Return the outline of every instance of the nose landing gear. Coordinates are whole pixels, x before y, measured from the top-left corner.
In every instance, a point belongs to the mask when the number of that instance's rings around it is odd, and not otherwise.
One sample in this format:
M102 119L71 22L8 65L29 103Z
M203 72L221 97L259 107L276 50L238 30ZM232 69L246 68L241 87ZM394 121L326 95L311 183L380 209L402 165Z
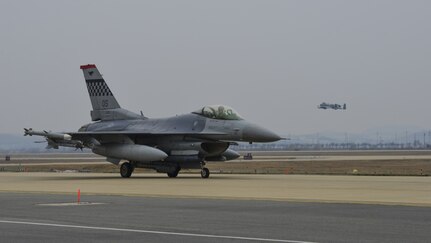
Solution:
M209 178L210 172L208 168L204 167L205 166L205 162L202 161L201 164L201 177L204 178Z
M209 178L210 172L208 168L202 168L201 171L201 177L204 178Z

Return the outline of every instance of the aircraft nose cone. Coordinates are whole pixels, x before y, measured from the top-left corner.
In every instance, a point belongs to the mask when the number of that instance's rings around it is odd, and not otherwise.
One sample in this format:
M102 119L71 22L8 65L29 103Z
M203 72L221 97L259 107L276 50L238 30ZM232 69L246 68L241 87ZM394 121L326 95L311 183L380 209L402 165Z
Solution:
M245 127L243 131L243 140L251 142L273 142L277 141L281 139L281 137L269 130L259 126L258 125L250 124Z

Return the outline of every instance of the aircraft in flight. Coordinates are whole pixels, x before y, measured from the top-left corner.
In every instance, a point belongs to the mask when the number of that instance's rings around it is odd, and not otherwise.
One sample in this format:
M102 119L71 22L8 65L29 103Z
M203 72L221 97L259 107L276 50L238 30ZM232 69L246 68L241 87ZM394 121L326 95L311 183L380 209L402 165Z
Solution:
M338 104L332 104L323 102L319 106L318 104L318 109L326 109L324 110L328 109L341 110L346 110L346 104L345 104L342 106Z
M82 126L77 132L58 133L45 131L36 131L32 129L25 129L24 136L33 135L45 137L48 143L48 148L56 148L60 146L91 149L93 153L106 157L107 161L120 166L120 173L122 177L127 178L131 176L135 168L146 168L153 169L160 173L166 173L170 177L176 177L181 169L201 169L201 178L209 178L210 172L205 166L207 161L225 161L237 159L240 155L229 147L237 142L274 142L281 139L278 135L262 127L245 120L233 108L222 105L215 105L205 106L191 113L167 118L148 118L142 114L137 114L122 108L119 104L94 63L79 67L83 71L92 106L91 117L93 122Z

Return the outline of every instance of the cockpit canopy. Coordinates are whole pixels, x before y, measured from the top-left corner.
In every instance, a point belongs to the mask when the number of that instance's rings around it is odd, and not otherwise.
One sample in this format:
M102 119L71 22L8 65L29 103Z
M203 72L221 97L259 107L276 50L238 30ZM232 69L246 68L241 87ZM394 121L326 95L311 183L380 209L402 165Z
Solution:
M208 118L224 120L243 120L243 118L232 108L228 106L220 105L209 105L211 106L206 106L194 112L193 113L204 116Z

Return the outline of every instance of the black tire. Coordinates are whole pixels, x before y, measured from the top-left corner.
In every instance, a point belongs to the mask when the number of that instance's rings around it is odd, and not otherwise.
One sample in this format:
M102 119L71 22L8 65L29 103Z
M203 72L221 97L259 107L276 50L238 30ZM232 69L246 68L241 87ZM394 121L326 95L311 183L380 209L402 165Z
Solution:
M130 163L126 162L122 164L120 168L120 175L124 178L129 178L133 172L134 170L134 168Z
M209 178L210 172L208 168L202 168L201 173L201 177L204 178Z
M174 171L170 172L167 173L168 177L173 178L177 177L180 170L181 170L178 166Z

